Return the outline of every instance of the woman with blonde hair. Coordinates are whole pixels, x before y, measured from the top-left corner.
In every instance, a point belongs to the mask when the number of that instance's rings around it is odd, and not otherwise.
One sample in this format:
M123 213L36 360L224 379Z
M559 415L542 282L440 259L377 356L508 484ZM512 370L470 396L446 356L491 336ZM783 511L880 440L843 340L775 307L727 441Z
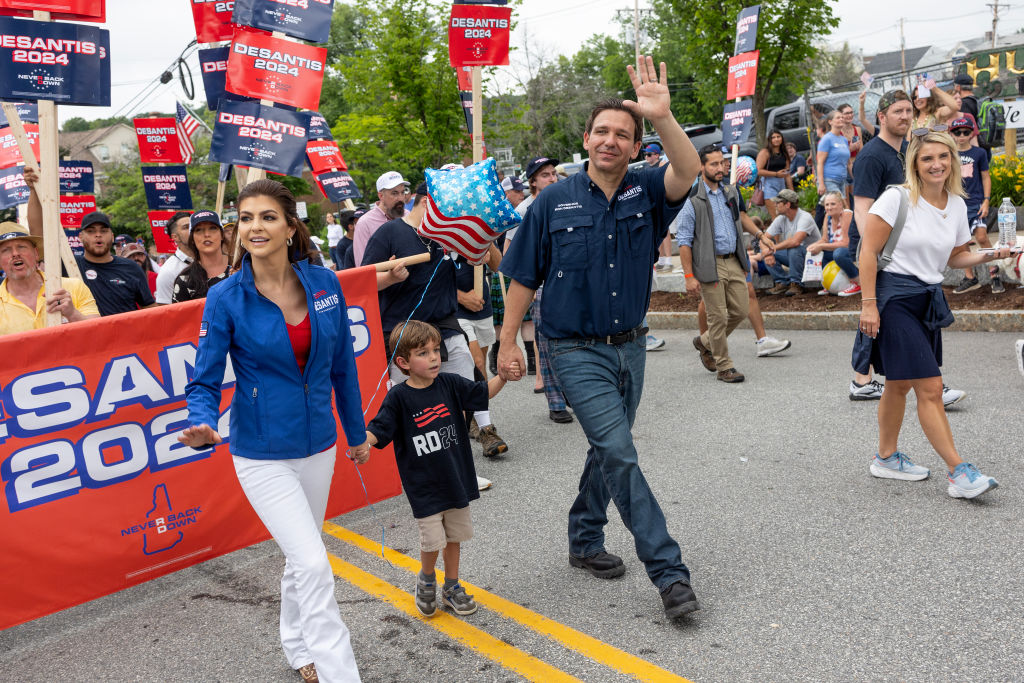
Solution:
M973 498L997 487L996 479L982 475L974 465L963 461L957 451L943 404L941 329L954 322L941 287L945 267L964 268L1008 256L1008 248L985 254L968 252L971 237L963 194L959 156L952 136L942 130L915 130L906 154L906 182L901 187L890 187L874 202L862 232L860 266L862 302L859 330L853 353L854 369L866 373L870 363L886 380L878 411L879 437L878 450L869 469L874 477L914 481L929 477L929 469L912 463L897 447L908 391L914 389L921 428L948 469L948 495L959 498ZM879 258L902 215L902 223L890 260Z
M822 227L822 238L807 247L807 253L813 255L821 252L823 255L822 266L834 260L851 281L851 285L838 294L842 297L847 297L857 294L861 291L858 282L859 272L854 262L856 255L849 252L849 230L854 213L845 207L842 195L835 191L829 191L822 199L825 215ZM822 289L818 295L829 295L828 289Z

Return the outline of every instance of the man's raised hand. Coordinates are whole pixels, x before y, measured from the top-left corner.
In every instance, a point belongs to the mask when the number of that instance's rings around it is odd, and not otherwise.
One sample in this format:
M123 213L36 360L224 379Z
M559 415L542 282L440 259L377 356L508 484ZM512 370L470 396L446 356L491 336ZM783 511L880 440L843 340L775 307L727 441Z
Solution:
M636 102L628 100L623 104L651 122L672 116L670 108L671 98L667 83L667 70L664 62L659 63L660 77L655 67L652 56L645 57L641 55L636 68L631 65L626 66L633 87L636 93Z

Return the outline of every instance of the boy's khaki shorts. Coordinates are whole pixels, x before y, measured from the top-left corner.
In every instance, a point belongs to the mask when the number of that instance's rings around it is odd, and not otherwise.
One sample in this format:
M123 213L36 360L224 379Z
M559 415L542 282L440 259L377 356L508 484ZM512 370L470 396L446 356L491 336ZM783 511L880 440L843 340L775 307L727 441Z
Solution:
M470 540L473 535L473 530L469 506L461 508L452 508L424 518L416 518L419 526L421 552L434 552L441 551L450 542L460 543Z

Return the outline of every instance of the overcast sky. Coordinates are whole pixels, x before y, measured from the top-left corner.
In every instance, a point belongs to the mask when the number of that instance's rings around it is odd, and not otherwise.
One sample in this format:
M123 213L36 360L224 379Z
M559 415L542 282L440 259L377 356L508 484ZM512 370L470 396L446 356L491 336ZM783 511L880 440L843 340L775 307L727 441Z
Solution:
M61 121L76 115L91 119L119 114L131 115L152 111L173 111L175 97L186 101L176 80L130 103L185 47L195 37L189 0L107 0L108 28L111 32L112 74L112 108L60 107ZM834 6L842 21L828 42L847 42L867 55L899 49L898 18L905 17L906 46L910 48L927 45L951 47L961 38L981 37L991 26L991 12L981 0L834 0ZM522 47L528 35L531 46L549 55L574 52L580 44L593 34L615 30L616 9L632 8L633 0L525 0L517 13L518 27L512 38L512 45ZM1024 3L1015 2L1010 10L1002 9L999 34L1011 33L1024 25ZM201 76L194 56L191 61L196 82L196 105L203 102Z

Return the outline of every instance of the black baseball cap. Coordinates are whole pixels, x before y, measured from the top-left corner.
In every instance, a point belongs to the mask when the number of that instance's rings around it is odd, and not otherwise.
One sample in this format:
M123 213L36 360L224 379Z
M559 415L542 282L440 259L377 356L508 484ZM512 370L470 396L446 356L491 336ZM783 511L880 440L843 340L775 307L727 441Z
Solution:
M81 224L81 229L83 230L95 224L100 224L110 229L111 225L109 218L105 213L98 211L90 213L83 217Z
M973 87L974 83L974 79L970 75L966 74L959 74L954 79L954 84L957 85L964 86Z
M212 223L220 229L223 229L220 218L216 212L209 210L201 210L192 214L190 220L189 231L192 231L202 223Z
M525 172L525 177L529 179L544 166L547 165L558 166L560 162L557 159L545 157L535 157L528 162Z
M415 195L421 196L425 196L429 195L428 187L426 182L420 182L417 186L415 190Z

